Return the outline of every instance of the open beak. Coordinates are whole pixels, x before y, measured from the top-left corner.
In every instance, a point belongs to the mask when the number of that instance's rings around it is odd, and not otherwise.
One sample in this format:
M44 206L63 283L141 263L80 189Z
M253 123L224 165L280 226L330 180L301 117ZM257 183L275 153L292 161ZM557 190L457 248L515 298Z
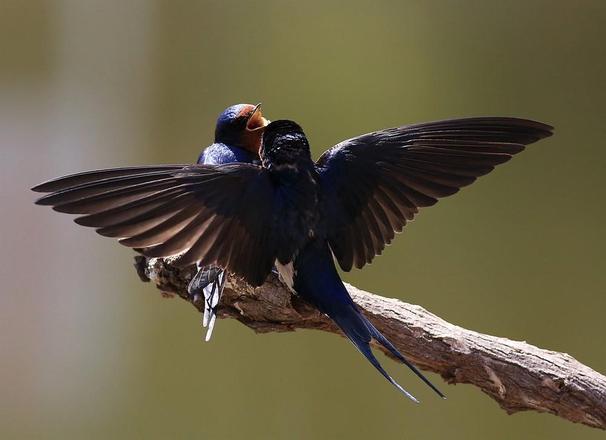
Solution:
M271 122L262 116L261 107L261 103L258 103L254 108L250 114L247 121L246 127L247 131L255 131L262 130Z

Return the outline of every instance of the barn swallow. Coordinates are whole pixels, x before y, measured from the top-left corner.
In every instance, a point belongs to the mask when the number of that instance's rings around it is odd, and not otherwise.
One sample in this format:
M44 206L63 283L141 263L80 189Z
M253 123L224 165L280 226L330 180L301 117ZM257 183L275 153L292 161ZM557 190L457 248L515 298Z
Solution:
M202 151L198 159L197 164L218 165L238 162L245 163L258 163L263 129L270 122L262 116L260 103L256 105L246 104L239 104L228 107L219 115L216 125L214 143ZM198 264L198 270L188 286L188 293L195 303L203 294L204 300L203 326L207 328L205 340L209 341L212 335L216 319L218 303L222 294L225 283L225 271L217 266L211 266L205 267Z
M523 150L526 146L552 134L552 127L538 122L515 118L483 117L441 121L380 130L341 142L327 151L314 164L306 136L299 125L289 120L274 121L265 127L260 155L261 164L193 165L171 165L97 170L59 178L36 186L33 191L52 193L36 201L42 205L51 205L60 212L84 215L75 219L78 224L94 227L103 234L110 230L125 246L142 247L143 254L153 258L179 254L178 265L187 266L198 262L205 266L215 265L242 278L253 286L260 286L275 265L281 278L290 289L333 320L351 342L388 381L413 401L418 401L385 372L368 345L373 339L408 367L440 396L445 396L377 330L355 305L338 275L335 262L345 271L370 263L416 215L420 208L435 204L439 198L450 196Z

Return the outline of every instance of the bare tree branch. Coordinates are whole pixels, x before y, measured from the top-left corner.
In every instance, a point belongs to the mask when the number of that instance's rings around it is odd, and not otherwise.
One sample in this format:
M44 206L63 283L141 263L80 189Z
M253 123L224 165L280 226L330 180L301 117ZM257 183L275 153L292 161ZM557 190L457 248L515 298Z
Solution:
M418 306L362 291L350 285L346 285L353 299L378 329L388 337L400 351L421 368L438 373L449 383L469 383L475 385L498 402L501 407L510 414L520 411L531 410L550 413L571 421L606 430L606 377L577 361L567 354L541 349L526 343L474 332L449 323ZM293 331L300 328L316 329L339 333L335 325L327 318L288 291L275 277L271 276L262 287L254 289L243 282L232 279L228 283L221 301L219 316L235 318L259 333ZM144 281L152 280L162 292L174 293L187 300L186 287L192 275L192 269L180 270L170 265L169 260L137 258L135 265L139 274ZM200 310L204 308L201 304L193 304Z

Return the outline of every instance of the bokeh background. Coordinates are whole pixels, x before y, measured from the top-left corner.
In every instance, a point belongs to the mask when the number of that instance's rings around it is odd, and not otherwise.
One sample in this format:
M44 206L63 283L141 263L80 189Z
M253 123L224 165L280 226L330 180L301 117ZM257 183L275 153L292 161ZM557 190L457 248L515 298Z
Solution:
M190 162L212 139L216 115L230 103L262 101L268 118L295 118L306 130L316 155L342 139L384 127L457 116L510 115L533 118L556 125L556 136L535 146L471 187L425 211L371 267L343 275L346 280L365 289L419 304L446 319L470 329L529 342L545 348L567 352L597 370L606 373L606 292L605 225L606 177L606 1L555 1L391 1L305 2L159 1L1 0L0 5L0 245L0 437L4 439L130 438L287 439L369 438L458 439L599 439L604 433L537 412L507 416L496 403L470 385L448 386L432 376L450 398L441 402L404 368L382 357L389 371L423 401L416 407L396 392L341 338L318 332L257 335L234 321L219 321L212 343L203 344L199 315L182 301L163 299L151 285L140 283L132 267L133 252L72 223L68 217L34 205L30 186L54 176L93 168L141 164Z

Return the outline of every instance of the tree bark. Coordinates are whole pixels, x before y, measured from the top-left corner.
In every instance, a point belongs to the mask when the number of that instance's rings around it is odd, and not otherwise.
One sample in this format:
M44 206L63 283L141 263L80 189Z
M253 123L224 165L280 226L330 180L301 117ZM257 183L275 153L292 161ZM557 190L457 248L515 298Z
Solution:
M606 377L579 362L567 354L542 349L526 343L479 333L449 323L417 305L411 305L395 299L381 297L346 284L347 289L358 306L377 328L406 356L419 367L440 374L447 383L468 383L476 386L494 399L509 414L526 410L551 413L570 421L606 430ZM293 331L300 328L321 330L340 333L332 321L291 293L275 276L271 275L263 286L253 289L245 283L232 277L228 280L218 311L219 317L236 319L259 333ZM143 281L152 281L163 292L177 295L188 301L186 287L193 274L193 268L180 270L170 264L170 260L150 259L138 256L134 265ZM203 310L203 302L193 304L199 310Z

